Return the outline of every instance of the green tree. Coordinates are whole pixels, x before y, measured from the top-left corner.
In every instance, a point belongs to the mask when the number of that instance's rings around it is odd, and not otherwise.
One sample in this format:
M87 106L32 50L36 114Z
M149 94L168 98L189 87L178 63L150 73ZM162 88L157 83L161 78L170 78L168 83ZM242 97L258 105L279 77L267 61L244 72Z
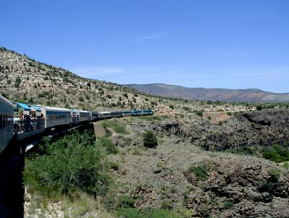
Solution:
M15 81L15 87L18 88L19 88L20 84L21 84L21 80L19 76L18 75Z
M146 131L143 136L143 138L144 146L150 148L154 148L158 145L158 141L156 136L154 135L152 131Z

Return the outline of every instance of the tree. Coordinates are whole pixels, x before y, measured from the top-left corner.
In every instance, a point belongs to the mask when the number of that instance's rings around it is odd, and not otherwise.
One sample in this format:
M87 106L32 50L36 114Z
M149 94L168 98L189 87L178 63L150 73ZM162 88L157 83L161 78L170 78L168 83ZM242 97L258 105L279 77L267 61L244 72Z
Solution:
M154 135L152 131L146 131L143 136L143 138L144 146L150 148L154 148L158 145L158 141L156 136Z
M19 88L20 84L21 84L21 80L19 76L18 76L15 81L15 87L18 88Z

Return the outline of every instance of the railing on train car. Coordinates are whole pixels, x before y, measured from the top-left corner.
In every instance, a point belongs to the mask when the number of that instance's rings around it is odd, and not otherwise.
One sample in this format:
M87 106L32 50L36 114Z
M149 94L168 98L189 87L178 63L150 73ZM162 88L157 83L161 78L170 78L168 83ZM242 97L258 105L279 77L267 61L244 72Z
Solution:
M21 134L31 132L38 130L41 130L45 128L45 120L42 118L23 119L16 118L14 120L14 132L18 134Z

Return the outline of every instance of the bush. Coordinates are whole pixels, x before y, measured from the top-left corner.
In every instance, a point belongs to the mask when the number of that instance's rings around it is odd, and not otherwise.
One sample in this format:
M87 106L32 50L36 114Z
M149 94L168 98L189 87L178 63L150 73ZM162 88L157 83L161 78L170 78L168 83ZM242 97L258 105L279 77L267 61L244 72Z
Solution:
M122 208L117 211L117 215L120 217L127 218L180 218L183 216L180 216L176 213L172 211L163 209L147 209L141 210L134 208Z
M206 166L205 165L201 165L199 166L194 167L196 166L194 166L190 167L189 170L190 172L194 173L194 175L198 178L196 179L202 180L206 180L208 178L208 174L207 172L208 170Z
M143 136L143 142L145 147L152 148L156 147L158 145L158 141L156 136L154 135L152 131L146 131Z
M224 207L225 209L229 209L233 207L234 206L233 202L229 201L225 201L224 203Z
M203 117L203 111L194 111L195 114L201 117Z
M19 76L18 75L15 81L15 88L19 88L20 84L21 84L21 80Z
M257 105L256 109L257 111L261 111L263 108L263 106L261 105Z
M104 121L102 124L104 128L112 128L116 133L123 134L128 134L128 132L127 132L125 124L119 122L115 120L106 120L108 121Z
M119 198L119 202L117 207L120 208L134 208L135 206L134 207L135 201L136 200L128 196L123 196Z
M99 137L96 143L96 144L101 147L104 147L108 155L109 154L114 154L118 153L118 150L115 144L113 144L111 140L109 138L103 137Z
M280 145L274 145L274 146L267 148L263 149L263 157L270 160L278 163L281 162L289 161L289 152L288 148L284 147Z
M110 181L109 177L105 174L105 169L102 160L103 156L99 149L95 145L95 139L87 133L80 134L76 132L75 134L64 137L55 142L46 141L46 146L41 146L41 151L42 155L35 155L27 159L24 174L25 183L30 187L50 197L61 194L70 195L77 190L81 190L90 194L97 195L102 195L106 193ZM94 144L90 142L94 140Z

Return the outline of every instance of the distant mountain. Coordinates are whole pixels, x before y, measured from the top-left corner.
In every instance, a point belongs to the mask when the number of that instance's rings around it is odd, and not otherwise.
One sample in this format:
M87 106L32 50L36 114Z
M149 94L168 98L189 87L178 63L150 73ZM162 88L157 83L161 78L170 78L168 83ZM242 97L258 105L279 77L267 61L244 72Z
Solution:
M197 88L189 88L181 86L164 84L154 83L156 84L128 84L127 86L135 89L141 92L148 94L162 96L167 97L171 97L187 99L194 100L208 100L215 101L238 102L289 102L289 93L276 93L268 92L258 89L223 89L215 88L217 89Z

